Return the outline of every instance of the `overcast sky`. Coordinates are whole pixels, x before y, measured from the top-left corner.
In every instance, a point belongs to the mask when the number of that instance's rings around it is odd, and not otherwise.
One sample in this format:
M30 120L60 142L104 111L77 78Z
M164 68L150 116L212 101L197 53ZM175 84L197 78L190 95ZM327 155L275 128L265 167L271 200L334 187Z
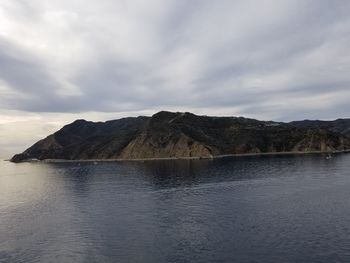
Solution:
M350 1L324 0L214 0L101 0L97 1L75 0L0 0L0 156L6 156L22 150L74 119L102 120L113 119L125 116L150 115L159 110L187 111L209 115L238 115L268 120L331 119L350 116Z

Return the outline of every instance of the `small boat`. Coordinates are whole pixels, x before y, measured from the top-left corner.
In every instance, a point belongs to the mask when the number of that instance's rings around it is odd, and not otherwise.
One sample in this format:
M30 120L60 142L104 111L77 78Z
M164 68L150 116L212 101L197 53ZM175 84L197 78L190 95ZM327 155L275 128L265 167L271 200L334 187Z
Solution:
M329 160L333 158L334 157L330 154L329 153L326 157L327 160Z

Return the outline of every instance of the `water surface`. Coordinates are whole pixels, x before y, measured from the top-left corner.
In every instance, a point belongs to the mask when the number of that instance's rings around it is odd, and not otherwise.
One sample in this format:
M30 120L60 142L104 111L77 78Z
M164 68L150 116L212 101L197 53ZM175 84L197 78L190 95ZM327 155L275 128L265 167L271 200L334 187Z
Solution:
M169 161L82 163L31 163L15 164L7 162L0 162L0 262L203 262L350 262L350 154L339 154L329 161L322 155L234 157L211 160L189 160Z

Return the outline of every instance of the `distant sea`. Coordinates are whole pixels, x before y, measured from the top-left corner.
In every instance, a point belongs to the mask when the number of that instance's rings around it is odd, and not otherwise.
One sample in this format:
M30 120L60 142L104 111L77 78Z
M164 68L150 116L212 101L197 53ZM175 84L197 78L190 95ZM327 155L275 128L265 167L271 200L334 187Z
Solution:
M337 154L329 160L322 154L232 157L209 160L168 160L137 162L106 162L28 163L16 164L0 161L0 262L205 262L326 262L350 262L350 154Z

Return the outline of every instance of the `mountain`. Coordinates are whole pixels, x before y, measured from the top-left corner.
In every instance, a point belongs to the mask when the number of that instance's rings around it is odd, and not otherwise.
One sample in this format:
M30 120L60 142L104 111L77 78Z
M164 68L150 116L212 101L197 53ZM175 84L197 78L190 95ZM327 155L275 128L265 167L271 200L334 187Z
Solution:
M337 133L340 133L346 136L350 137L350 119L336 119L338 120L330 121L311 120L297 121L291 122L290 124L297 127L302 128L308 128L323 129L327 129Z
M160 111L151 117L126 118L104 122L94 122L79 120L65 126L57 132L38 142L22 153L14 156L10 161L17 162L33 159L63 159L67 160L96 159L124 159L165 158L208 157L233 154L264 153L293 152L317 152L342 151L350 149L350 119L341 119L334 121L303 121L286 123L267 121L261 121L240 117L220 117L198 116L191 113L185 113Z

